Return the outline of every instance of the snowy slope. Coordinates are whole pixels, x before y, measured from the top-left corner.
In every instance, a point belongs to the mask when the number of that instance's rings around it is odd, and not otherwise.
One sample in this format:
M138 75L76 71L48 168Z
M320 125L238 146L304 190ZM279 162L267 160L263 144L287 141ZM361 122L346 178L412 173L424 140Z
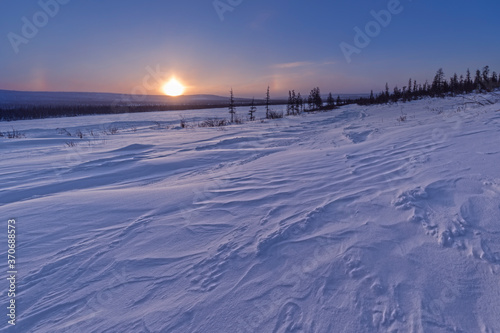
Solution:
M330 112L231 126L224 128L179 128L180 114L193 124L209 116L227 117L227 110L212 110L66 118L0 123L0 131L21 130L27 138L17 139L0 138L0 217L18 219L19 321L14 331L2 322L1 331L39 332L500 332L500 97L489 95L498 104L481 106L463 98L431 99L403 104L367 107L349 106ZM74 136L81 129L84 139ZM0 248L4 258L8 247ZM404 114L407 121L395 120ZM6 272L4 259L0 269Z

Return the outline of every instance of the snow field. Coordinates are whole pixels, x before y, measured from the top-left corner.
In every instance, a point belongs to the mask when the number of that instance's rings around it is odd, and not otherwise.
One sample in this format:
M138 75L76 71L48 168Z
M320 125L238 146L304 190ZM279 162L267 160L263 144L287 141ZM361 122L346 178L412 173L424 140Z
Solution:
M480 106L460 97L372 107L346 106L333 111L218 128L179 128L180 114L192 125L212 116L228 117L226 109L65 118L0 123L0 132L14 127L26 135L26 139L1 139L0 217L18 219L19 295L18 330L25 332L482 332L500 332L500 145L500 100L496 95L474 96L497 101L494 105ZM74 137L79 130L85 137ZM264 115L261 107L256 117ZM396 120L406 114L406 121Z

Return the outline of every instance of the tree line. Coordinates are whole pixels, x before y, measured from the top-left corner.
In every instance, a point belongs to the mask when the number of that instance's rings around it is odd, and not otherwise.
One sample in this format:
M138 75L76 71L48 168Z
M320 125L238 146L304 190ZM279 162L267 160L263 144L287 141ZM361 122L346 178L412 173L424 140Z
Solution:
M115 105L23 105L6 105L0 106L0 121L8 121L38 119L60 117L71 117L87 115L121 114L126 113L135 113L161 111L176 111L215 108L225 108L228 103L222 102L211 104L197 104L175 105L158 104L136 105L119 104ZM247 102L235 102L235 105L243 107L250 104ZM279 104L283 104L283 101L272 101L269 105ZM255 103L257 105L264 105L263 100Z
M382 104L401 101L404 102L420 99L426 97L439 97L454 96L464 94L469 94L475 92L490 92L496 89L500 88L500 79L498 75L495 71L491 72L490 67L486 66L481 70L477 69L474 78L468 68L466 74L458 76L456 73L447 80L442 68L438 69L431 83L427 81L423 84L418 83L410 78L407 85L399 89L397 85L391 92L386 82L385 90L374 96L373 90L368 98L361 98L354 100L347 100L342 103L347 104L357 103L361 105Z
M0 108L0 120L7 121L35 119L39 119L57 117L69 117L87 115L116 114L145 112L156 111L167 111L183 109L189 109L206 108L194 105L188 106L158 105L84 105L40 106L33 105L25 106L12 105L12 106L7 105ZM226 105L219 105L219 107L223 107Z
M295 90L290 90L288 99L286 105L286 116L299 115L304 112L325 111L333 109L336 107L336 102L331 93L326 100L326 105L321 96L320 87L314 87L307 98L302 97L300 93L296 93ZM270 88L268 85L266 94L265 101L262 105L265 105L266 114L265 118L270 119L283 118L284 114L281 112L270 109L271 104L282 105L282 103L271 103L270 94ZM230 93L229 104L228 109L231 116L231 124L234 121L236 112L234 101L233 91L231 88ZM256 108L255 99L253 97L248 114L250 122L256 120L255 116ZM336 101L340 105L341 100L339 96Z
M442 68L438 69L431 83L427 81L422 84L410 78L407 85L400 88L396 85L391 92L387 82L385 86L385 90L375 95L372 89L369 97L362 97L355 99L343 99L339 96L335 99L330 91L324 102L319 87L313 88L307 98L303 97L294 90L289 90L286 111L287 116L294 115L298 115L304 112L324 111L333 109L340 106L350 104L367 105L393 103L400 101L405 102L421 99L425 97L439 97L454 96L462 94L469 94L475 92L490 92L496 89L500 88L500 76L495 71L491 72L490 67L486 66L481 70L477 69L474 78L468 68L466 74L460 76L456 73L447 80ZM266 96L266 118L268 119L284 117L281 112L278 116L269 109L270 92L268 86ZM254 120L255 106L252 104L249 112L250 120ZM230 102L230 111L232 118L235 114L235 110L232 106ZM231 88L231 102L233 92Z

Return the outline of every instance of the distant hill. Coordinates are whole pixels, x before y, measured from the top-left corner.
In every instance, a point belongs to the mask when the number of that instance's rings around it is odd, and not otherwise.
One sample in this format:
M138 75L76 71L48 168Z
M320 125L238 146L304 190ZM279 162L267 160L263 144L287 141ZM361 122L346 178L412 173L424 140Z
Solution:
M228 106L229 98L215 95L188 95L176 97L171 97L163 95L148 95L147 96L107 93L65 92L35 92L0 90L0 121L8 121L26 119L38 119L52 117L75 116L95 114L114 114L159 111L188 110L212 108L224 108ZM234 98L235 106L249 106L253 100L248 98ZM270 105L282 105L287 103L287 98L272 99ZM265 105L265 99L255 100L255 105ZM347 99L362 95L339 95Z
M22 91L0 90L0 107L29 106L58 106L69 105L73 106L86 105L175 105L220 105L228 102L228 97L212 95L188 95L176 97L171 97L163 95L149 95L145 96L109 93L64 92L32 92ZM235 102L240 103L250 103L252 99L240 98L235 98ZM261 99L255 102L263 102Z
M145 96L124 94L108 93L72 92L39 92L0 90L0 107L39 106L88 106L111 105L132 105L136 106L149 105L166 105L187 106L191 105L198 106L202 105L206 106L227 104L229 98L224 96L211 95L207 94L187 95L176 97L171 97L163 95L149 95ZM341 99L356 99L362 97L368 97L368 94L340 94ZM247 98L235 98L236 104L247 104L251 103L251 99ZM288 97L273 98L273 104L286 103ZM260 104L264 103L264 99L255 99L256 104ZM328 95L322 95L325 101ZM334 95L335 99L338 96Z

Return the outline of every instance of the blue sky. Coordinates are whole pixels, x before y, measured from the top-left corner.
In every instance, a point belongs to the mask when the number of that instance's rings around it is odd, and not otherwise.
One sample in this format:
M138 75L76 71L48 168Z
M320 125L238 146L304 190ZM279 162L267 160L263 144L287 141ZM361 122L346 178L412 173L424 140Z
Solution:
M410 77L421 81L432 78L436 70L442 67L449 78L454 72L461 74L469 67L473 71L486 65L500 73L499 2L494 0L482 1L446 1L416 0L348 1L222 0L216 3L227 11L218 13L214 6L214 0L121 1L109 0L104 1L54 0L33 1L1 0L0 8L0 89L56 91L79 91L159 94L162 82L174 76L187 87L186 94L203 93L225 95L232 86L237 96L262 96L269 84L275 95L283 96L290 88L305 94L318 85L323 92L344 93L362 93L383 90L386 81L391 87L405 85ZM367 24L375 20L370 11L379 12L397 4L398 13L392 14L390 23L373 32L370 42L347 60L340 47L342 42L355 46L355 26L364 32ZM26 19L38 30L34 36L22 34Z

